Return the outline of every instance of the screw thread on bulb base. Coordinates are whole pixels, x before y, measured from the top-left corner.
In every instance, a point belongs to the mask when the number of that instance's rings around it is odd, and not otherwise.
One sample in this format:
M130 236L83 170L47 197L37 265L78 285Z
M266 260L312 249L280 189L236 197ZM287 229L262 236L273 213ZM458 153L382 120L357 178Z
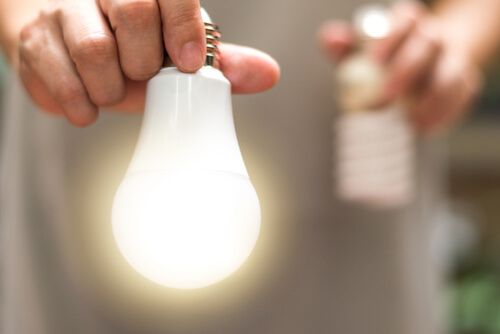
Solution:
M212 23L205 22L206 41L207 49L206 61L204 66L208 66L216 68L220 68L220 64L219 57L220 52L218 47L219 45L219 41L221 36L219 32L218 26Z
M206 46L207 50L205 63L204 66L211 67L219 69L220 65L219 56L220 52L218 47L220 42L219 41L221 36L219 32L218 26L214 24L209 22L205 22L204 24L206 36ZM165 50L165 56L163 66L164 68L171 67L175 67L172 61L168 55Z

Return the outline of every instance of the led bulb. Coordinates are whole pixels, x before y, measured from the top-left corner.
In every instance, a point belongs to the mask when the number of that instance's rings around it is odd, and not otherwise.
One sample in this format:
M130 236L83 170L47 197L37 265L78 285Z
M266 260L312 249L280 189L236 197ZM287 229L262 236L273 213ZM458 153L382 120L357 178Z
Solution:
M182 289L199 288L213 284L227 277L243 264L253 249L258 238L260 226L260 208L257 195L251 183L239 149L233 122L230 83L219 70L211 66L205 66L194 74L181 73L175 67L163 68L148 84L145 114L139 140L128 170L116 193L112 213L113 232L120 251L129 263L141 274L152 281L165 286Z

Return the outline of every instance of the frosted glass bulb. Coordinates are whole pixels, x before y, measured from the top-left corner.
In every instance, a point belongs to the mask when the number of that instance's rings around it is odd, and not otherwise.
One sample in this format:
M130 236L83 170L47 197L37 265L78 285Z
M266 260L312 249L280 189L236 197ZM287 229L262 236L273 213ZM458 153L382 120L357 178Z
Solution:
M182 289L199 288L213 284L227 277L243 264L253 249L258 238L260 226L260 208L256 192L250 181L238 145L233 122L230 83L217 68L206 66L194 74L181 73L175 67L165 68L148 83L146 106L141 133L130 166L115 196L112 213L113 232L120 251L128 262L141 274L152 281L165 286Z

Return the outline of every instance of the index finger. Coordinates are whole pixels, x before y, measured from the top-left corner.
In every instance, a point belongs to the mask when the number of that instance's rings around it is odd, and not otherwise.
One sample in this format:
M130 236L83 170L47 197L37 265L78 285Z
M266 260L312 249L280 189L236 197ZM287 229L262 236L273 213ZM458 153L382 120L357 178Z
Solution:
M323 24L318 30L318 43L326 55L335 62L340 62L354 47L357 41L355 34L351 26L347 22L337 21L331 21Z
M204 25L201 14L199 0L158 0L163 24L163 32L165 47L170 58L179 70L185 72L195 72L204 65L206 54L206 37Z
M382 63L388 62L390 58L394 55L399 47L410 34L419 21L423 16L424 10L424 6L414 1L407 1L398 2L392 7L393 26L389 35L385 38L375 41L369 45L368 52Z

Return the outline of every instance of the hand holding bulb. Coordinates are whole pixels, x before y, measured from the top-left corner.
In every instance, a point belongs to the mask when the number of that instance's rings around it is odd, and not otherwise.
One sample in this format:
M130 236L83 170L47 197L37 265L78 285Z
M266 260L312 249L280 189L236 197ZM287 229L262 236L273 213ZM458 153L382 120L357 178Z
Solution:
M447 35L439 24L438 15L434 16L426 12L424 7L415 2L397 2L389 12L380 5L366 5L356 10L352 26L338 22L324 24L319 34L321 46L331 58L339 63L336 73L339 85L337 95L342 112L335 127L336 166L335 170L336 192L342 199L380 208L393 208L409 203L415 189L415 151L412 129L408 127L408 123L416 130L424 134L439 132L459 118L474 96L479 87L478 70L469 59L467 52L456 52L459 48L448 40L450 29Z
M452 33L442 25L440 13L434 14L416 1L401 1L394 4L391 10L393 21L392 30L386 38L373 41L366 49L368 56L387 69L385 81L381 87L376 103L383 106L403 97L409 108L409 117L413 126L421 133L428 134L442 131L461 118L480 88L480 69L467 53L461 51L454 43L458 42L451 38ZM333 21L323 25L319 32L319 42L326 55L334 62L342 62L357 43L355 33L349 24L338 21Z
M136 269L158 283L180 288L193 288L212 284L236 270L250 253L258 234L260 217L258 200L243 163L233 128L230 98L231 93L255 93L272 88L279 78L279 67L271 57L254 49L228 44L220 44L220 70L202 68L206 58L206 33L198 0L100 0L96 1L62 0L36 3L20 13L12 9L12 21L2 21L8 28L0 29L2 45L14 68L18 70L27 91L40 108L52 114L65 116L74 126L88 126L96 120L100 107L125 112L144 109L147 81L159 72L164 60L165 47L175 68L169 68L152 80L149 101L151 112L146 117L143 134L131 166L119 192L117 201L123 209L114 211L115 228L115 235L123 252ZM154 131L157 120L173 131ZM163 112L162 105L172 108L170 113ZM163 270L166 262L174 271ZM174 111L184 112L183 117L178 118ZM166 146L158 139L168 141ZM172 218L178 224L170 224Z
M353 25L359 41L357 47L337 68L336 75L338 89L335 95L338 100L341 113L334 125L334 150L336 154L334 173L335 184L334 191L343 200L377 208L395 208L409 203L414 196L415 159L414 136L406 118L406 111L400 100L385 106L379 104L387 69L367 55L367 48L375 41L386 38L391 30L391 18L388 9L380 5L366 5L357 8L353 16Z
M206 54L205 33L198 0L101 0L95 1L61 0L56 1L33 1L20 12L14 2L6 1L4 5L10 16L0 22L0 40L6 56L17 71L27 91L36 105L50 114L65 116L74 126L87 126L96 121L100 109L104 108L122 112L131 112L144 110L147 81L158 73L162 65L165 47L179 71L195 73L203 64ZM254 49L228 44L221 44L221 70L231 83L233 93L240 94L255 93L269 89L277 82L279 75L278 65L271 57Z

